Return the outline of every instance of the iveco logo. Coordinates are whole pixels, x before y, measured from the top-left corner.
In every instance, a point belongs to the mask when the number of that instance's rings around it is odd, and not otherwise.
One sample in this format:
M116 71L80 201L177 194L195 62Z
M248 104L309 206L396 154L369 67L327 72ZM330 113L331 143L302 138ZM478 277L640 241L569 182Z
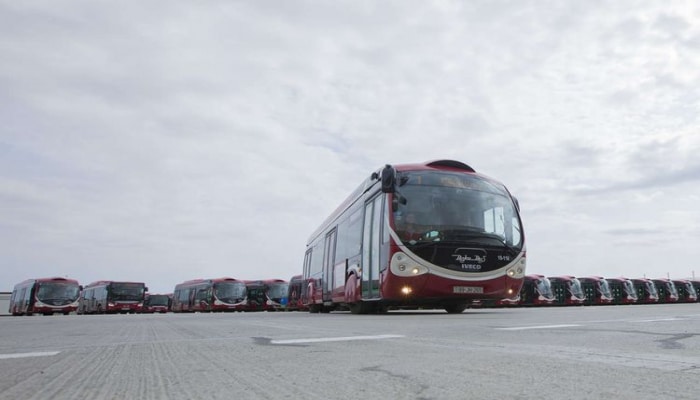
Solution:
M451 256L455 258L455 261L461 264L475 263L480 264L484 263L486 260L486 252L484 249L470 248L458 248L453 255Z

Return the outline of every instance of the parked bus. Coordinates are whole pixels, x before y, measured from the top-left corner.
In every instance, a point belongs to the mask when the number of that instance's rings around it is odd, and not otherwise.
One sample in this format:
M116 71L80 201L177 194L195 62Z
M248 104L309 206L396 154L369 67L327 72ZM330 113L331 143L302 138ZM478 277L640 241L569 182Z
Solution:
M289 291L289 283L281 279L268 279L266 280L254 280L246 281L247 293L247 311L271 311L284 310L287 308Z
M172 312L192 312L231 311L245 311L247 307L246 302L246 286L244 281L227 277L222 278L210 279L198 279L186 281L176 285L174 290L171 308Z
M679 299L677 301L682 302L690 303L698 301L698 295L696 290L691 281L682 279L674 280L673 281L678 292Z
M612 304L613 298L609 282L605 278L598 276L592 276L590 277L584 277L578 278L582 288L585 298L583 304L588 305L601 305Z
M543 275L535 274L530 274L525 276L522 288L520 292L520 305L529 306L539 306L550 305L554 303L555 299L549 279Z
M667 278L661 278L657 279L652 279L657 289L658 293L658 303L673 303L678 302L679 297L678 292L675 285L673 281Z
M300 274L292 277L289 282L288 289L288 298L287 311L301 311L306 310L306 306L304 305L304 301L302 297L306 289L306 285L304 283L303 276Z
M142 309L139 311L142 313L166 313L170 311L171 303L171 296L167 294L151 294L147 293L144 301Z
M652 280L645 278L636 278L631 280L636 288L639 303L645 304L658 303L659 301L659 295L655 284Z
M638 302L638 295L632 280L622 277L617 278L607 278L613 299L612 304L633 304Z
M81 287L76 280L58 277L52 278L29 279L15 285L10 298L9 309L9 313L15 316L26 315L30 316L36 313L47 315L58 314L62 314L66 315L77 310Z
M133 282L111 281L96 281L86 286L81 293L78 313L83 314L94 314L135 313L140 311L143 305L147 288L143 282Z
M517 202L503 184L478 173L466 164L449 159L420 164L388 165L370 175L323 223L310 237L307 243L302 276L308 283L307 305L310 312L320 312L349 308L352 313L360 314L386 311L390 308L442 308L451 313L460 313L475 300L501 299L516 296L522 285L526 264L524 236Z
M553 292L555 296L555 300L554 305L579 305L583 304L585 300L585 296L582 289L580 281L576 277L570 276L559 276L555 277L549 277Z

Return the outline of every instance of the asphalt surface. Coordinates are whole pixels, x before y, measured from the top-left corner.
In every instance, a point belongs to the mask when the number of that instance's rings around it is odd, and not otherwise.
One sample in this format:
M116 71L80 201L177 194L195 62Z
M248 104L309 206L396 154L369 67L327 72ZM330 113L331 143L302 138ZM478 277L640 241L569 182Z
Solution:
M0 317L0 399L500 399L700 399L700 304L685 304L545 308L471 309L455 316L440 312L393 312L383 315L352 315L348 313L312 314L301 312L255 313Z

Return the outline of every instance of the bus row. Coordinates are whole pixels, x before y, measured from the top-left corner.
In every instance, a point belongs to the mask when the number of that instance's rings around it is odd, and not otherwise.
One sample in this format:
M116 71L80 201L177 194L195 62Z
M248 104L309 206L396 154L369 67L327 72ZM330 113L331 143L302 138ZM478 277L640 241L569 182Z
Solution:
M478 302L499 300L517 295L522 287L526 269L525 235L518 201L502 183L478 172L467 164L455 160L443 159L424 162L383 166L370 172L348 196L309 236L299 270L301 286L292 285L287 308L323 312L346 309L358 314L379 313L398 308L435 308L457 313ZM210 283L198 280L174 289L171 308L174 312L198 311L267 309L276 307L273 298L232 282ZM107 289L87 286L75 307L78 313L117 312L134 312L139 308L125 300L138 303L132 293L145 292L145 286ZM104 300L111 293L119 293L119 303ZM56 308L44 307L41 312L51 313ZM19 307L14 314L31 312Z
M585 277L563 276L552 276L548 277L536 274L530 274L525 276L522 288L517 296L489 303L484 303L483 306L551 306L596 305L647 304L660 303L697 302L700 291L700 280L660 278L656 279L642 278L636 278L632 279L623 277L607 278L596 276Z
M172 294L150 294L144 282L97 281L83 287L74 279L56 277L52 278L28 279L15 285L10 298L9 313L14 316L40 314L46 315L75 313L80 314L129 313L232 311L273 311L287 308L288 290L288 282L280 279L254 280L240 280L232 278L204 279L190 280L176 285Z

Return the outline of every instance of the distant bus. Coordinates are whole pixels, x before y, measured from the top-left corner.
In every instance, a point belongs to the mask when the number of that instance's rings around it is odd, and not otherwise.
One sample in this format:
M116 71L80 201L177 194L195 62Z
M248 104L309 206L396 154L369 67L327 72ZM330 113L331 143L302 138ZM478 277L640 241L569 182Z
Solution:
M607 278L613 299L612 304L633 304L638 302L638 295L632 280L622 277L616 278Z
M9 313L15 316L26 315L31 315L35 313L47 315L56 314L62 314L66 315L77 310L81 287L76 280L58 277L52 278L29 279L15 285L10 300Z
M247 307L246 302L246 286L244 281L228 277L223 278L190 280L176 285L174 289L171 308L172 312L201 312L224 311L245 311Z
M287 311L301 311L306 310L305 302L302 297L306 289L306 285L304 283L303 276L300 274L292 277L289 282L288 289L288 298Z
M166 313L170 310L171 300L171 296L167 294L151 294L147 293L144 301L142 309L139 311L142 313Z
M678 280L673 280L674 283L678 292L679 302L683 302L690 303L698 301L698 295L697 291L691 281L687 280L680 279Z
M651 280L646 278L636 278L631 280L632 281L637 292L638 299L638 303L644 304L657 303L659 302L659 294L656 287L655 283Z
M552 290L555 296L555 305L582 305L586 299L580 282L577 277L569 276L558 276L556 277L549 277L552 286Z
M610 304L614 301L609 283L605 278L598 276L592 276L590 277L584 277L578 278L582 288L585 298L584 305L601 305Z
M125 282L104 280L106 281L96 281L86 286L81 293L78 313L83 314L98 314L135 313L140 311L143 305L147 288L143 282Z
M288 302L289 288L289 283L281 279L268 279L266 280L254 280L246 281L247 295L247 311L269 311L286 310Z
M373 173L312 233L307 242L302 275L308 286L306 305L311 313L348 309L354 314L384 312L391 308L441 308L450 313L462 313L473 301L496 300L516 296L522 286L526 263L525 240L517 202L503 184L476 172L473 168L459 161L441 160L419 164L388 165Z
M555 300L550 281L547 277L537 274L529 274L524 277L524 282L520 294L520 299L519 304L525 306L544 306L553 304Z
M673 303L678 302L679 298L677 289L673 281L667 278L660 278L658 279L652 279L652 280L656 286L658 293L658 303Z

